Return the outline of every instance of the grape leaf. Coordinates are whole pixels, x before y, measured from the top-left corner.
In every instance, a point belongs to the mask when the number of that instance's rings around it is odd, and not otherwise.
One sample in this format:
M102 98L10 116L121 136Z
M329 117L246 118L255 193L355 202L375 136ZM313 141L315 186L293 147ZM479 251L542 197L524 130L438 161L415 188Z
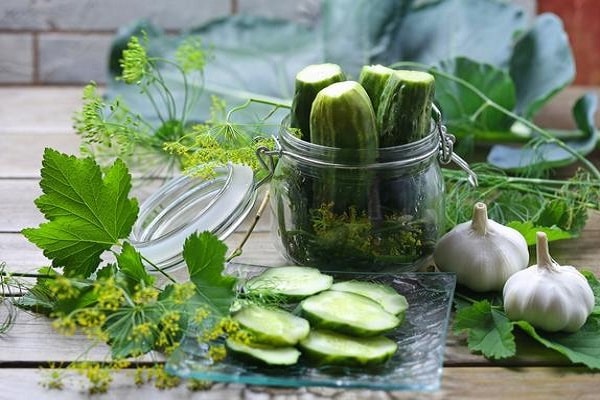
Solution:
M479 351L486 357L493 359L500 359L513 356L516 352L515 338L513 334L513 326L506 316L501 310L492 307L491 303L487 300L483 300L475 303L469 307L463 307L456 312L454 326L454 331L458 333L465 331L468 333L468 346L471 351Z
M137 200L127 198L131 187L131 178L124 163L118 160L102 174L100 167L90 158L77 158L47 148L44 153L40 185L43 193L35 202L48 221L35 228L23 229L24 236L43 250L45 256L51 259L53 267L63 267L65 276L78 276L87 277L96 271L101 260L100 256L123 238L128 236L137 217L138 207Z
M198 295L202 298L204 304L218 315L224 316L229 314L231 303L234 297L234 293L233 289L236 282L235 278L223 275L225 260L225 256L227 249L226 245L210 232L205 232L198 234L193 234L186 239L183 250L183 256L187 266L191 281L196 285Z

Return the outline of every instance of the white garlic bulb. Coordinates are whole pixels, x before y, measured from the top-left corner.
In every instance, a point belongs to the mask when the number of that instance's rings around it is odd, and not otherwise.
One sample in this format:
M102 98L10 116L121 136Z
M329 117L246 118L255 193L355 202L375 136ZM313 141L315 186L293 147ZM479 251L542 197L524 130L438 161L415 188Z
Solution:
M551 257L549 253L547 235L542 232L537 232L537 263L511 276L506 283L503 292L505 312L510 320L525 320L535 327L552 332L560 331L575 332L581 328L594 308L595 299L594 294L586 278L574 267L558 265Z
M457 282L475 291L481 292L497 290L502 290L507 279L514 273L527 267L529 260L529 254L527 244L524 238L518 231L488 219L486 204L479 202L474 205L472 221L462 223L456 226L439 240L434 250L434 260L437 267L442 271L456 273Z

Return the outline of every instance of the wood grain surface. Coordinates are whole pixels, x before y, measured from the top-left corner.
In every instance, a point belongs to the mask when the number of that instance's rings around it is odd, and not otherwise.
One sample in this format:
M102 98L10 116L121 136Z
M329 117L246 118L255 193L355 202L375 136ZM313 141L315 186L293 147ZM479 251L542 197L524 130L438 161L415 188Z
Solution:
M131 378L133 371L124 371L116 375L111 389L108 394L92 396L96 399L142 398L146 396L174 399L200 398L205 399L425 399L599 399L600 376L569 364L563 357L547 351L525 337L518 337L519 357L495 364L468 351L463 338L450 333L448 337L441 390L430 393L413 393L317 388L287 389L225 384L215 384L209 391L191 392L183 385L176 389L161 391L150 385L137 387ZM2 148L0 159L0 261L5 262L9 270L32 271L48 263L40 251L19 233L24 228L42 223L42 217L32 202L40 193L38 182L42 153L45 147L52 147L75 155L78 150L78 138L72 131L71 114L80 104L81 88L62 88L58 87L24 88L0 88L0 144ZM0 336L0 399L85 399L88 395L77 376L67 379L63 390L48 390L42 384L48 371L38 369L53 363L68 363L89 350L91 344L84 335L62 336L54 331L48 318L20 311L13 328L6 334ZM581 238L551 244L553 256L561 263L584 267L600 275L600 214L592 214ZM273 244L270 219L267 212L251 236L239 261L267 265L281 265L286 263ZM226 241L231 250L240 243L249 223L245 224ZM91 359L105 361L108 347L101 345L93 348L86 356ZM561 105L553 104L552 118L556 120ZM161 355L150 355L147 360L161 360ZM568 118L568 111L562 111L562 118ZM7 312L0 308L0 318Z

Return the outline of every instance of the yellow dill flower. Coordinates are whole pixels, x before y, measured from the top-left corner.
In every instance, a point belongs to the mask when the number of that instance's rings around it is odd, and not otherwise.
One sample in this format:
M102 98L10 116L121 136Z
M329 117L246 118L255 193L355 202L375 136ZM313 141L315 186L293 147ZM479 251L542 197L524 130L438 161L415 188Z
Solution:
M208 390L212 387L213 383L213 382L209 381L194 379L189 379L187 382L186 386L188 390L193 391L203 391Z
M74 286L71 280L63 276L57 276L56 278L48 281L48 287L53 296L54 296L59 300L67 300L75 298L79 295L80 291Z
M43 371L44 375L41 385L47 389L51 389L60 390L64 388L64 378L65 370L53 363L51 363L48 369Z
M52 323L53 328L58 332L64 335L70 336L75 334L77 328L77 324L74 319L70 316L63 316L54 320Z
M131 340L137 342L148 341L152 340L154 325L149 322L144 322L139 324L134 325L131 331Z
M207 308L203 307L198 307L195 311L192 317L192 322L199 325L204 321L206 320L206 318L210 316L210 312Z
M115 311L121 306L124 300L124 292L116 284L114 278L110 278L94 282L94 293L96 294L99 308L104 310Z
M119 62L122 69L122 73L121 77L123 81L129 84L135 84L141 81L147 73L149 68L149 59L145 48L141 45L139 39L133 35L129 41L126 48L122 54L123 58Z
M184 282L186 283L176 284L175 283L172 298L175 304L183 304L189 300L196 292L196 286L191 282Z
M221 361L226 357L227 353L225 346L221 344L212 344L208 350L208 354L210 358L213 362L217 362Z
M105 367L98 363L86 363L78 372L87 378L90 385L88 388L88 393L93 394L106 393L113 379L110 368Z
M157 298L158 298L159 292L156 288L150 287L146 287L148 286L142 287L136 286L135 291L132 298L135 304L142 305L147 305L156 302Z
M150 374L154 379L155 387L159 389L165 389L177 387L181 383L181 379L176 376L168 374L162 365L156 364L150 372Z
M140 386L144 384L149 381L148 372L148 368L144 366L138 366L135 371L134 374L134 383L138 386Z
M106 320L106 315L98 309L92 308L84 308L86 309L81 309L76 312L75 317L77 324L82 327L88 328L101 327Z
M181 318L181 314L176 311L169 311L162 317L160 322L162 327L161 331L173 336L180 332L181 328L179 322Z
M203 46L201 38L198 36L188 36L177 48L175 54L175 59L184 72L198 71L202 71L206 65L207 57L207 53Z

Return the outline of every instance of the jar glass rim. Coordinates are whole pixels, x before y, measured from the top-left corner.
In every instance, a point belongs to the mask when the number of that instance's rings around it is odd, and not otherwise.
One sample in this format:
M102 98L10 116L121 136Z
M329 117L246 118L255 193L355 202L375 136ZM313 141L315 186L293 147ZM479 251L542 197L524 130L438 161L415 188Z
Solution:
M212 232L222 240L231 234L247 216L255 203L257 193L253 171L247 166L230 163L222 167L215 168L213 177L206 179L189 175L182 175L172 179L162 186L140 205L140 213L130 236L130 242L143 256L159 268L170 270L183 266L183 257L182 252L185 241L192 233L206 231ZM151 266L146 267L151 270Z
M436 124L432 122L429 134L422 139L405 144L391 147L378 148L375 163L361 164L331 162L338 159L337 155L349 150L340 148L325 146L308 142L297 137L289 127L285 118L278 136L279 153L315 166L334 166L341 169L372 169L409 166L425 161L439 154L440 148L440 135ZM360 153L372 152L372 149L352 149L352 153L360 155L356 158L361 159Z

